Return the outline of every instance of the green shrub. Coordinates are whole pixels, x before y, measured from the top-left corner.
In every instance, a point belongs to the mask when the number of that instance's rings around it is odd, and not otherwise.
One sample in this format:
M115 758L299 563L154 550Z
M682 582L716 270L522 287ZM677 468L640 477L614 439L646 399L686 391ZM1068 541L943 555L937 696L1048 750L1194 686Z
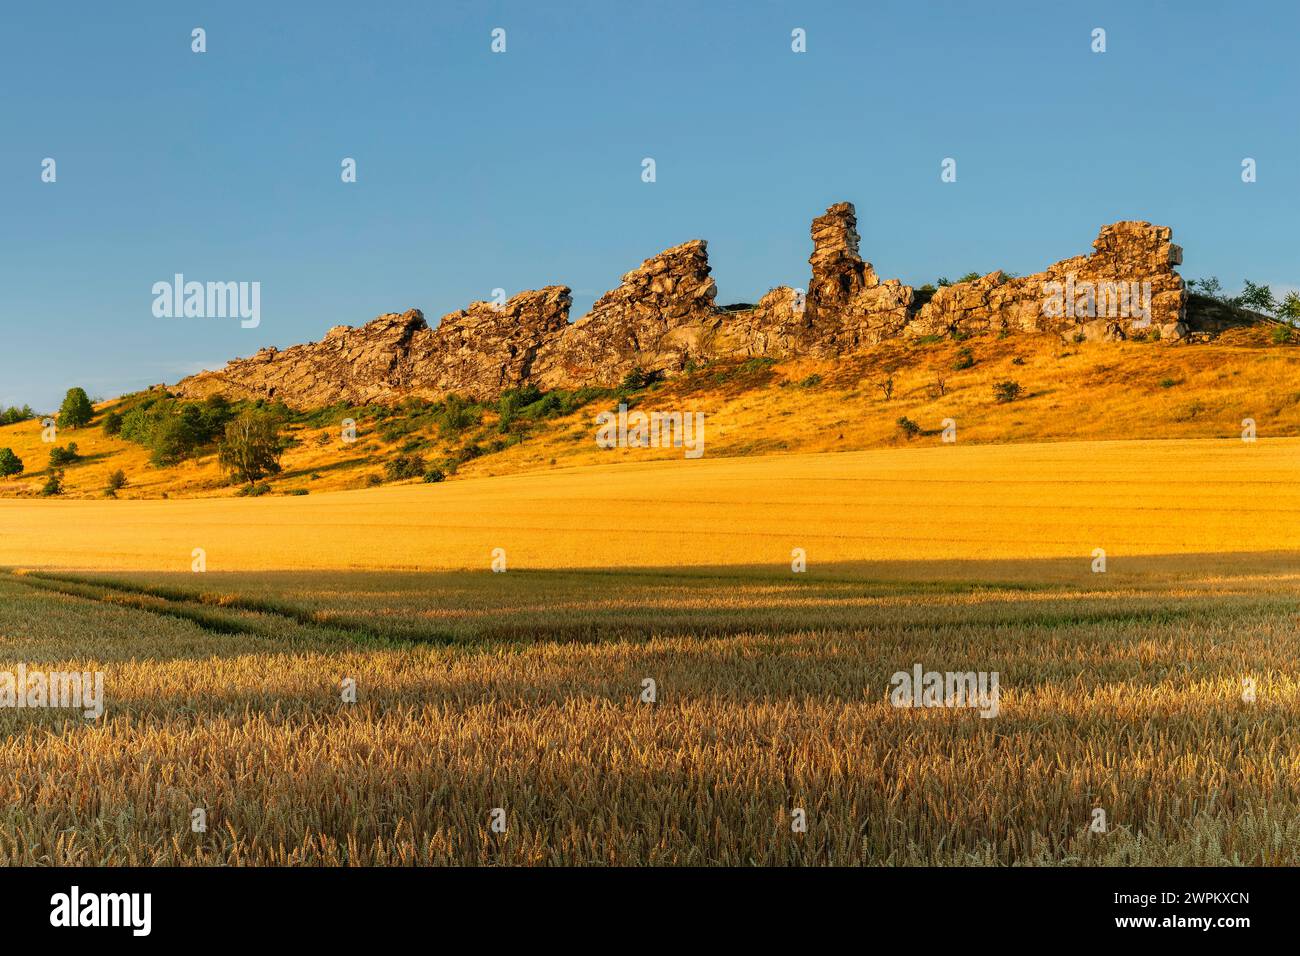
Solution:
M63 494L64 489L63 484L63 474L59 471L51 471L40 492L41 496L54 496Z
M119 435L122 429L123 417L120 412L115 410L106 414L102 423L102 427L105 435L111 437Z
M258 497L270 493L272 489L270 485L265 483L252 483L244 485L236 492L236 496L245 497Z
M438 418L438 423L441 434L446 438L455 438L465 431L478 425L482 417L482 408L453 393L444 400L442 410Z
M49 454L49 467L53 469L75 463L80 459L77 449L77 444L73 442L64 447L58 446L52 448Z
M1178 380L1171 378L1165 378L1159 381L1159 386L1163 389L1168 389L1178 385Z
M910 419L904 416L897 419L897 424L902 434L909 440L921 433L921 429L919 425Z
M22 460L13 452L11 448L0 448L0 477L7 477L23 473L24 467Z
M385 468L386 477L390 480L398 480L422 476L425 469L425 461L421 455L400 455L386 463Z
M619 387L619 391L628 392L642 390L660 379L661 373L648 371L636 366L626 374Z
M126 486L128 482L127 477L122 469L118 469L111 474L108 481L108 489L115 492Z
M1291 326L1277 325L1272 330L1272 342L1275 344L1287 344L1291 342L1294 334L1294 330Z
M283 493L283 495L290 496L304 496L309 494L309 490L305 488L293 488L291 489L286 489Z
M424 483L436 483L444 481L446 477L445 473L441 469L434 467L425 472L423 479Z
M953 366L954 370L963 370L971 368L976 364L973 353L969 347L963 347L958 350L956 360Z
M212 396L201 402L184 402L165 397L149 396L122 414L119 432L122 438L150 449L151 464L165 466L190 458L198 449L210 445L222 436L226 426L235 416L235 410L222 396ZM266 409L258 413L273 418L281 414L273 409Z
M1015 401L1022 394L1022 386L1017 382L1010 380L1006 380L995 383L993 387L995 401L999 403L1006 403Z

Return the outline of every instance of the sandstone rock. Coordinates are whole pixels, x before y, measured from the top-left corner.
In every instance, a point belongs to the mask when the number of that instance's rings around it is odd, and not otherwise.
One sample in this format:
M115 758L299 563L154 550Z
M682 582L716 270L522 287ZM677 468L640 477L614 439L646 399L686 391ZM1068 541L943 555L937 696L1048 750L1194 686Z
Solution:
M541 388L574 387L580 384L615 385L634 367L665 371L681 369L692 355L700 355L708 330L714 326L718 315L714 305L717 287L710 275L706 241L694 240L661 252L622 277L621 285L597 299L590 313L551 339L538 351L535 380Z
M1103 225L1089 255L1061 260L1040 273L1016 279L997 270L976 280L941 288L921 305L915 291L895 278L883 281L860 255L856 213L852 203L838 203L812 221L811 275L806 296L786 286L773 289L752 306L717 308L705 241L693 239L650 258L597 300L588 314L570 325L571 290L559 285L519 293L499 308L481 301L447 315L431 330L418 310L383 315L360 327L334 326L320 342L278 350L273 347L183 380L173 391L187 398L220 392L232 398L275 398L297 406L394 401L409 395L437 398L453 392L484 401L529 383L545 389L617 384L633 368L671 373L698 359L842 355L899 336L1045 332L1068 341L1160 336L1161 341L1194 341L1251 319L1202 296L1189 299L1175 268L1183 258L1169 228L1135 220ZM1046 306L1057 286L1062 310L1054 315Z
M569 287L551 286L543 289L520 292L499 308L486 302L474 302L466 309L443 316L436 328L417 337L412 343L408 373L411 394L437 398L450 392L481 400L492 399L509 389L516 388L533 381L533 365L542 347L568 329L568 313L572 301Z
M814 323L819 315L834 319L862 291L877 284L877 278L870 265L861 259L858 252L860 238L856 228L856 212L852 203L842 202L828 208L825 214L813 220L811 231L814 249L809 261L812 271L807 297Z

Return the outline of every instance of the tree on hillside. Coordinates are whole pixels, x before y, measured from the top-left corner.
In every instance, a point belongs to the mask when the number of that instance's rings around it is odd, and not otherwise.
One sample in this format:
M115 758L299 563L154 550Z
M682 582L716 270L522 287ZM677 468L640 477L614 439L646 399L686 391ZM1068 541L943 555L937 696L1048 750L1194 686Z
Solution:
M29 406L25 405L20 408L12 406L0 412L0 425L8 425L32 419L36 417L35 412Z
M1270 288L1267 284L1257 284L1245 279L1243 292L1238 298L1239 303L1242 307L1271 316L1278 308L1278 304L1275 299Z
M1293 325L1300 325L1300 294L1293 290L1287 293L1278 309L1277 316Z
M61 427L79 428L89 424L94 414L92 404L85 390L79 387L75 387L68 390L58 415L57 424Z
M10 447L0 448L0 477L8 477L14 475L21 474L24 469L23 462L16 455Z
M254 484L263 477L281 472L279 461L282 449L276 417L271 413L255 409L248 409L226 424L224 438L219 447L219 461L222 467L230 473L232 478Z

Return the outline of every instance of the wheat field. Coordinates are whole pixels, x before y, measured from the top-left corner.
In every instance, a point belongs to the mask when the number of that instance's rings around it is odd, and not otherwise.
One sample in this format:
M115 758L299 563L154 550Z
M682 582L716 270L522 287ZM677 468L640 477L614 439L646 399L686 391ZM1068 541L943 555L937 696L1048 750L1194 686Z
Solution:
M1072 442L1013 445L939 445L855 452L622 463L453 482L263 499L63 500L0 499L0 566L189 571L195 547L204 550L207 571L298 569L377 569L432 570L488 568L493 550L503 549L508 569L698 566L742 564L789 566L793 548L803 548L811 565L822 562L1074 557L1086 563L1096 547L1116 561L1132 555L1291 550L1300 545L1300 439L1261 439L1252 443L1235 440Z
M0 667L104 672L106 713L95 721L62 709L0 709L0 861L11 864L1029 865L1294 864L1300 861L1300 738L1297 440L1081 443L908 449L602 467L295 498L140 501L0 501ZM891 675L914 667L1001 674L1001 711L894 708L888 698ZM507 573L489 570L491 548L506 549ZM206 548L207 572L191 572L191 548ZM791 549L806 549L807 571L791 570ZM1106 572L1093 571L1096 547L1107 549ZM1090 829L1100 808L1107 830Z

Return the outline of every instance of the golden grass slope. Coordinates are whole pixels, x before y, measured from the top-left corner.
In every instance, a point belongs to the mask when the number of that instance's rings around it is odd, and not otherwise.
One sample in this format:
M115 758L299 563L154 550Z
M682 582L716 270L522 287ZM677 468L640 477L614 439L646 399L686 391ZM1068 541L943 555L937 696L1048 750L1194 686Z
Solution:
M1228 438L1240 435L1242 419L1253 418L1262 438L1300 436L1300 348L1268 345L1264 330L1247 330L1205 345L1177 346L1135 342L1064 345L1047 336L976 337L963 342L887 343L838 361L797 360L749 371L734 364L705 368L655 387L637 398L642 410L705 412L707 457L720 458L791 452L849 451L905 445L896 421L906 416L927 432L909 444L934 445L944 418L956 420L962 444L1088 440ZM423 453L432 464L469 440L486 445L501 436L490 413L479 431L450 441L429 429L386 443L371 423L363 422L357 443L343 444L338 428L291 428L298 443L284 454L284 473L270 482L275 491L327 491L362 487L408 439L427 439L434 448ZM96 426L59 432L58 444L76 441L86 460L65 469L67 496L100 498L112 472L122 468L130 482L119 498L234 495L211 454L167 468L153 468L143 447L107 436ZM603 451L596 446L594 416L614 403L602 400L571 416L541 423L525 442L465 463L454 478L538 472L573 466L680 458L680 451L653 449ZM28 468L24 476L0 480L0 496L35 495L43 483L51 445L42 443L38 421L0 427L0 447L12 447ZM1025 390L1017 402L1000 405L993 400L994 382L1016 380ZM956 370L963 349L969 350L973 367ZM889 399L876 384L890 379L895 383Z
M0 566L189 571L194 548L205 550L208 571L328 568L487 569L494 548L504 549L510 569L738 565L790 566L792 548L804 548L809 562L1068 557L1087 563L1094 548L1104 548L1112 562L1133 555L1289 551L1300 548L1300 439L1069 442L1022 445L938 445L855 452L666 461L556 469L548 472L295 497L114 501L0 499Z

